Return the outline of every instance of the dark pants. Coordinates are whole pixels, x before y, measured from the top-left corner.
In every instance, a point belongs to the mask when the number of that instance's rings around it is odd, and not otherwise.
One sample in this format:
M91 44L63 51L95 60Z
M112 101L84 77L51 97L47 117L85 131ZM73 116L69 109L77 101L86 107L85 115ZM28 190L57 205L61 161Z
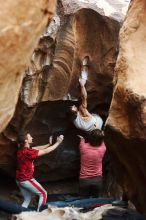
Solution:
M80 188L79 192L80 190L80 195L85 196L100 196L102 192L102 176L98 176L96 177L89 178L83 179L79 179L79 184Z

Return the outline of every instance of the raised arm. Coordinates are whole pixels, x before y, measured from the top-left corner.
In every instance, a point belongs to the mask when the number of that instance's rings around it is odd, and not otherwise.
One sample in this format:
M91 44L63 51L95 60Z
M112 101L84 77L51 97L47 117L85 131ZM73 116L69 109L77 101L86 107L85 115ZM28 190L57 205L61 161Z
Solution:
M40 150L46 149L47 147L51 146L52 142L52 136L50 136L49 141L49 143L45 145L37 146L33 147L33 149Z
M50 146L50 143L48 143L48 144L40 146L32 147L32 148L37 150L41 150L45 149Z
M80 86L81 91L80 89L81 93L81 104L83 108L87 108L87 92L85 88L85 85L86 81L84 79L80 78L79 80Z
M57 139L56 143L52 145L47 147L47 148L40 150L39 149L38 156L41 156L49 153L54 150L60 145L64 138L64 137L65 136L61 135L57 137Z
M89 57L87 56L85 56L82 62L82 68L81 75L79 79L80 86L81 96L81 103L82 101L81 105L81 108L87 109L87 93L85 87L86 82L88 78L88 69Z

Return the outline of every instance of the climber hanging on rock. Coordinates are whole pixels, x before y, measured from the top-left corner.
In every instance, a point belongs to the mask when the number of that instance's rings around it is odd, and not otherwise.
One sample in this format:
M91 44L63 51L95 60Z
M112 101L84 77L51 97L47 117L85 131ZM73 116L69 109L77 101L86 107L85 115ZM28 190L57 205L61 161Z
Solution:
M33 143L33 139L29 133L28 133L24 135L19 135L19 141L18 139L19 148L17 152L17 157L16 178L16 182L24 198L24 203L23 201L22 207L26 208L29 206L31 199L31 193L33 193L39 196L37 211L39 211L40 207L44 204L46 203L47 197L47 193L45 189L33 178L34 168L33 161L38 157L47 154L56 149L63 140L64 139L63 135L58 136L55 144L51 145L50 140L48 144L31 148L31 144Z
M102 118L98 115L96 114L92 114L88 111L87 106L87 93L85 87L86 82L88 77L88 69L89 57L87 56L83 59L82 66L83 64L81 75L79 79L79 82L81 90L81 102L78 109L75 105L71 106L71 113L70 111L71 119L72 119L75 126L80 129L86 131L91 131L95 129L102 129L103 122Z

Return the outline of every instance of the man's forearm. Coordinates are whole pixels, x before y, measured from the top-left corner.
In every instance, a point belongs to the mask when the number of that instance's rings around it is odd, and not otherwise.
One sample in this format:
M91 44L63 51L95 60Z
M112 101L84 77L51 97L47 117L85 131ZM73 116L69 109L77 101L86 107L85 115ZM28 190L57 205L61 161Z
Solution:
M49 153L57 148L62 142L64 138L64 136L63 135L59 135L57 138L57 139L56 143L50 146L49 146L45 149L39 150L38 152L38 156L41 156Z
M87 93L85 87L86 86L81 86L81 96L82 104L86 109L87 105Z
M45 149L46 153L48 153L56 149L60 143L58 142L55 143L55 144Z
M47 148L51 145L50 144L49 142L48 144L40 146L33 147L33 149L42 150Z
M49 146L45 149L43 149L39 150L38 156L41 156L49 153L57 148L60 143L61 142L56 142L54 145L50 146Z
M85 88L85 86L81 86L81 96L85 98L83 99L87 99L87 92Z

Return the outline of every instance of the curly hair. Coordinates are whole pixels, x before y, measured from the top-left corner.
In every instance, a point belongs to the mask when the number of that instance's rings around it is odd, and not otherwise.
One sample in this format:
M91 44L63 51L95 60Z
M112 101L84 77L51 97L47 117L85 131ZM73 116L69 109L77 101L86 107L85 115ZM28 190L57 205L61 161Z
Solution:
M68 111L68 117L70 121L74 121L77 117L77 113L72 111Z
M94 129L96 130L90 131L85 133L85 141L89 143L90 144L92 145L90 146L100 146L102 144L104 137L103 131L99 130L100 129Z

